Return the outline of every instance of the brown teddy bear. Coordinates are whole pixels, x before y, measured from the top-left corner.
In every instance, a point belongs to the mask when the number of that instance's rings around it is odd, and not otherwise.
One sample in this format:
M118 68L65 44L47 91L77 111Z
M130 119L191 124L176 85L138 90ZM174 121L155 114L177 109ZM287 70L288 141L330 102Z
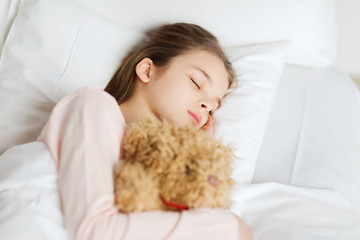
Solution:
M120 211L125 213L137 211L158 210L167 210L176 211L201 207L228 208L231 202L230 195L234 184L231 178L232 166L234 156L232 147L224 145L220 142L209 137L204 133L192 127L179 127L167 121L161 121L153 117L131 126L128 130L123 141L123 155L119 165L115 167L114 174L115 204Z

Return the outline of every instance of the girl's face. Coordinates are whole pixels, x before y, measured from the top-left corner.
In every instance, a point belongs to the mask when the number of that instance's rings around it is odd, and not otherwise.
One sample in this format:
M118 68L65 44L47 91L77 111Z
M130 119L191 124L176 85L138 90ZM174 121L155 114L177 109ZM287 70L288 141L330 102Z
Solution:
M149 80L146 85L145 93L150 111L160 118L164 118L173 122L180 126L193 125L200 129L207 121L210 115L220 107L221 101L227 92L228 86L228 74L222 61L216 55L203 50L189 52L185 54L175 57L165 69L157 68L154 64L150 65L152 69L149 75Z

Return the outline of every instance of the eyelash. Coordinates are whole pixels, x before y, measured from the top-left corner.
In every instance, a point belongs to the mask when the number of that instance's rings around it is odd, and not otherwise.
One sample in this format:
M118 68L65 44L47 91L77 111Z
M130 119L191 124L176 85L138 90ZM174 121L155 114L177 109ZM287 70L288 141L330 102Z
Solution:
M195 85L199 90L200 88L200 87L191 77L191 80Z

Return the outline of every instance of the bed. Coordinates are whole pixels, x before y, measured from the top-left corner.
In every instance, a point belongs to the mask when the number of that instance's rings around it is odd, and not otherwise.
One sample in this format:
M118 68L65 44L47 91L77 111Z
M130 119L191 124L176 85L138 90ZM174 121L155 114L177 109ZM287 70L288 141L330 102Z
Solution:
M301 1L274 0L270 1L262 0L184 1L180 2L155 0L136 2L87 0L7 0L0 3L0 170L0 239L67 239L62 217L56 182L56 168L44 145L34 141L45 123L54 105L65 95L83 86L103 88L127 51L146 36L146 31L160 24L179 21L196 23L208 29L218 37L235 68L239 79L239 85L226 100L216 114L217 128L215 137L234 144L239 158L234 167L233 176L237 183L233 196L234 203L230 210L242 217L253 230L254 239L347 239L351 240L360 239L360 95L359 90L348 75L331 66L336 54L336 23L333 0Z
M245 186L237 196L242 199L234 208L234 212L241 212L255 230L255 239L359 239L360 235L359 201L360 197L359 185L360 133L359 122L360 118L359 103L359 92L351 79L347 75L332 67L321 69L313 69L294 66L285 66L257 160L256 167L251 185Z

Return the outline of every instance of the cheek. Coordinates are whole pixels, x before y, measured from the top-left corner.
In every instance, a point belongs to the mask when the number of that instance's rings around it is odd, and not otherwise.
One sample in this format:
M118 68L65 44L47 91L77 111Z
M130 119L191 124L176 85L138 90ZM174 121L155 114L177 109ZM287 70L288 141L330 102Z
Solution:
M191 101L194 101L195 97L194 91L190 87L185 84L177 84L163 90L161 95L165 105L171 106L174 108L180 109L189 108L190 106Z
M190 83L185 80L187 79L163 79L162 78L163 82L152 89L151 94L148 99L154 112L158 117L167 119L175 123L176 125L181 126L187 125L191 123L190 119L187 112L189 110L195 110L196 106L197 92Z
M155 113L158 117L166 119L174 123L179 126L183 126L189 123L186 121L187 113L186 102L185 104L184 99L182 96L178 96L174 94L166 94L159 97L157 98L152 100L152 105L153 103L154 109L153 107Z

